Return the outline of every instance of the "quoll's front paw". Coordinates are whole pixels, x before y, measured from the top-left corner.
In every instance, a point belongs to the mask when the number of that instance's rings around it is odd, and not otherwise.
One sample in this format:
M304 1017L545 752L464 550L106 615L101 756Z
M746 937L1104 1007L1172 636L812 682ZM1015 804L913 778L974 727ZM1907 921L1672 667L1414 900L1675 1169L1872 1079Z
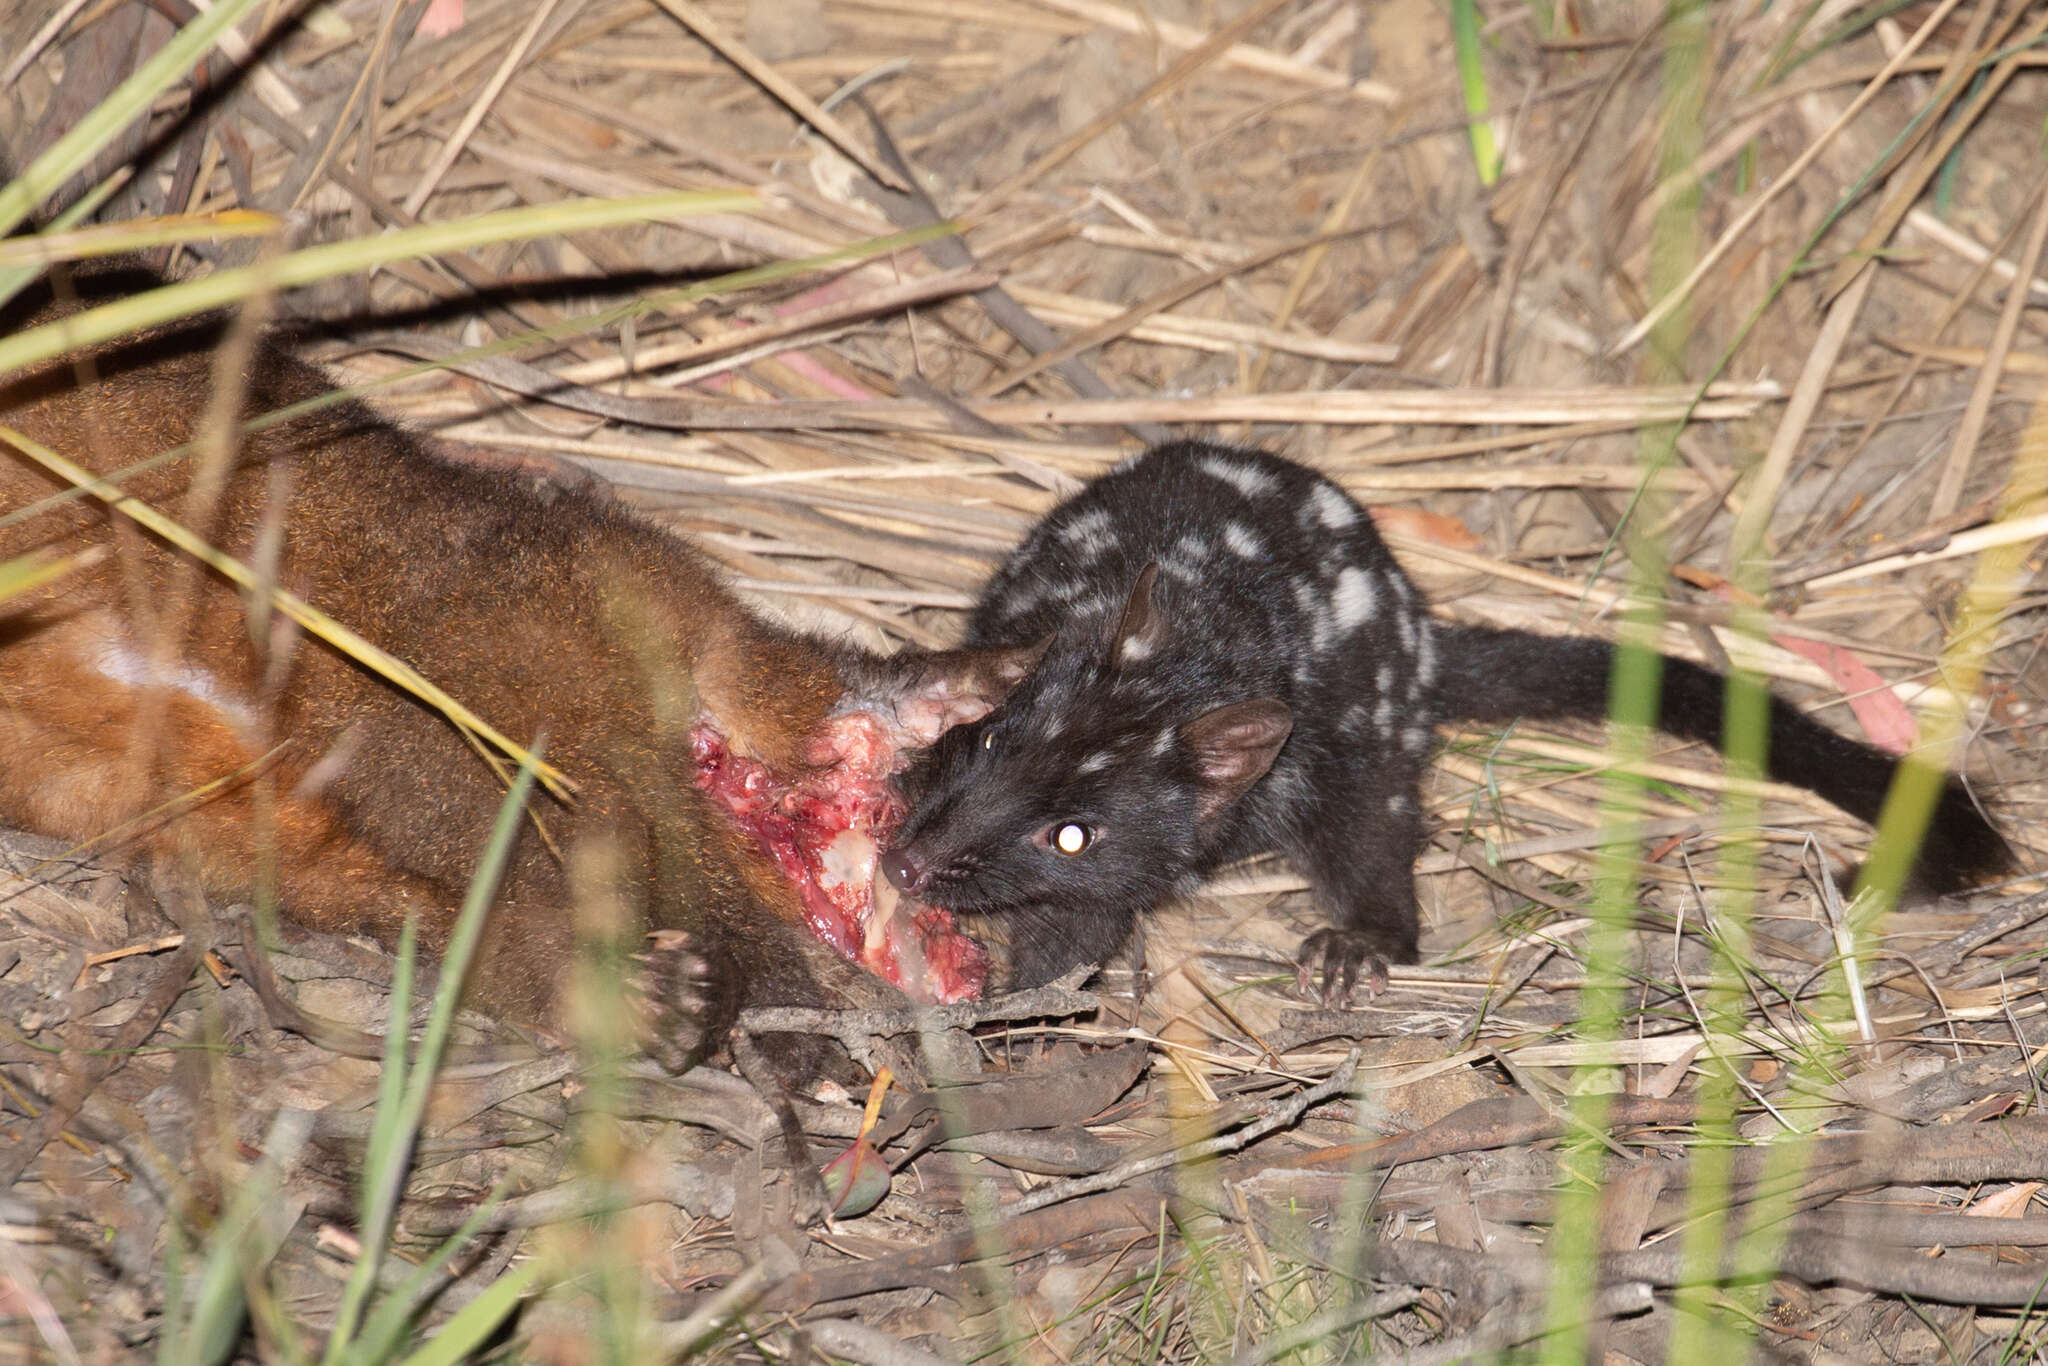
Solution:
M668 1072L682 1073L700 1061L709 1050L709 1025L712 989L710 963L693 948L688 932L675 929L650 931L643 960L646 965L641 1038L648 1055Z
M1348 1003L1354 988L1363 976L1368 1000L1386 990L1389 984L1388 966L1376 953L1366 937L1354 931L1338 928L1326 928L1313 933L1304 940L1298 955L1297 981L1301 992L1308 992L1312 978L1320 971L1321 1001L1325 1008L1338 1008Z

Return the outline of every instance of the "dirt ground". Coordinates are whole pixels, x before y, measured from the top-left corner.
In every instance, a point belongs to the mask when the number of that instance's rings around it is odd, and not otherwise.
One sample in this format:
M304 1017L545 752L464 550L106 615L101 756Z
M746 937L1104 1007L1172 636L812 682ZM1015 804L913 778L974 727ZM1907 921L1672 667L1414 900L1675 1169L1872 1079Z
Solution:
M349 383L380 381L379 407L489 459L564 462L599 474L707 550L762 610L878 648L951 643L981 581L1041 513L1111 461L1171 434L1256 443L1323 469L1360 498L1440 613L1462 622L1611 635L1634 583L1663 594L1662 649L1719 667L1740 663L1838 729L1886 744L1962 719L1958 766L2032 869L2044 797L2041 523L2048 429L2034 407L2048 366L2045 9L2013 0L1885 5L1438 4L1438 0L710 0L343 2L286 14L201 82L181 81L49 206L132 164L99 219L264 209L299 247L548 201L737 185L763 192L758 210L480 247L315 283L277 301L306 347ZM427 1322L443 1325L528 1261L637 1267L636 1291L564 1275L520 1319L516 1341L539 1360L598 1360L623 1298L665 1351L767 1359L1148 1361L1451 1360L1561 1351L1652 1363L1726 1349L1815 1362L2024 1360L2040 1355L2048 1120L2035 1115L2048 903L2030 880L1902 910L1867 931L1847 977L1824 862L1863 859L1870 831L1806 792L1729 777L1710 750L1653 740L1642 864L1618 966L1599 962L1595 860L1614 758L1603 727L1449 733L1426 785L1422 958L1372 1001L1331 1013L1294 985L1293 949L1318 920L1295 871L1272 859L1236 868L1146 929L1144 995L1112 964L1087 1012L992 1021L975 1034L991 1091L950 1136L916 1124L890 1148L894 1192L866 1216L799 1230L767 1108L736 1075L628 1067L602 1119L564 1057L456 1070L436 1095L392 1246L417 1260L496 1190L508 1194L438 1282ZM238 909L221 907L223 960L167 986L117 856L13 834L0 933L0 1361L118 1360L159 1350L172 1227L204 1230L294 1113L311 1117L246 1274L254 1322L242 1359L287 1360L285 1321L318 1334L356 1253L353 1185L379 1072L275 1024L237 964ZM24 168L192 15L184 5L0 3L0 146ZM358 944L296 941L270 958L303 1010L374 1031L390 964ZM961 235L591 328L564 325L611 304L743 267L807 258L950 218ZM830 1092L801 1114L828 1152L853 1138L864 1097ZM220 237L168 253L179 278L250 261L258 240ZM1572 1334L1544 1339L1552 1278L1579 1291ZM506 356L450 354L550 328Z

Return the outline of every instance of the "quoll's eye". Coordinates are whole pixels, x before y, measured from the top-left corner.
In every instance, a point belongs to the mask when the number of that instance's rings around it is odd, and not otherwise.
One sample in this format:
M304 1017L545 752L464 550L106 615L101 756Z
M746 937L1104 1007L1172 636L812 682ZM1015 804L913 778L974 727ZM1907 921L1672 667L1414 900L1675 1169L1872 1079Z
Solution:
M1065 821L1052 824L1041 830L1036 837L1036 842L1044 847L1067 856L1079 855L1088 849L1094 841L1095 833L1091 828L1079 822Z
M985 750L989 750L993 748L995 737L993 731L985 731L981 740L981 748Z

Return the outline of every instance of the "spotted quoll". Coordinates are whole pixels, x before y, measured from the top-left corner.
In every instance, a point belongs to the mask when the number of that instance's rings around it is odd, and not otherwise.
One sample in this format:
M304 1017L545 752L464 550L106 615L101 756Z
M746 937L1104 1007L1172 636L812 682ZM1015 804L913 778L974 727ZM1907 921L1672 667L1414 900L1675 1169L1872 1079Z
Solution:
M1116 952L1140 915L1230 860L1278 849L1302 871L1333 924L1310 935L1300 949L1303 974L1320 971L1325 999L1347 997L1362 971L1374 991L1386 982L1386 963L1416 958L1418 926L1412 865L1423 838L1417 783L1439 723L1606 715L1613 647L1601 640L1459 626L1433 617L1359 505L1330 480L1273 454L1200 442L1172 442L1127 461L1053 509L985 587L966 634L971 647L1050 642L1037 668L985 719L950 731L904 779L912 808L882 860L887 878L923 903L1010 918L1011 985L1031 986ZM1769 771L1868 821L1875 817L1893 774L1893 759L1772 702ZM1951 779L1938 805L1915 877L1920 891L1950 891L2004 867L2010 852L1959 782ZM1668 657L1662 671L1661 727L1686 739L1719 742L1724 677Z

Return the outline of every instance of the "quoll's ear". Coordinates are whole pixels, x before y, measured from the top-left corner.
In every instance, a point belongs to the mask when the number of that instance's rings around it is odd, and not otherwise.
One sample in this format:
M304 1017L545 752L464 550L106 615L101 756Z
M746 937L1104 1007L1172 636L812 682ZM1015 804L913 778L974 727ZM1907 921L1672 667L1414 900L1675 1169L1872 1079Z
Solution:
M1000 704L1010 691L1034 669L1051 643L1051 637L1026 645L899 654L891 662L900 662L892 697L899 722L913 745L929 745L948 729L980 719Z
M1114 661L1118 668L1141 662L1157 653L1167 640L1168 628L1164 615L1155 608L1154 593L1159 566L1155 561L1146 565L1135 582L1118 623L1113 650Z
M1229 806L1266 774L1292 729L1292 711L1283 703L1269 698L1229 704L1209 711L1184 728L1184 738L1195 759L1202 786L1197 805L1199 819L1206 821Z

